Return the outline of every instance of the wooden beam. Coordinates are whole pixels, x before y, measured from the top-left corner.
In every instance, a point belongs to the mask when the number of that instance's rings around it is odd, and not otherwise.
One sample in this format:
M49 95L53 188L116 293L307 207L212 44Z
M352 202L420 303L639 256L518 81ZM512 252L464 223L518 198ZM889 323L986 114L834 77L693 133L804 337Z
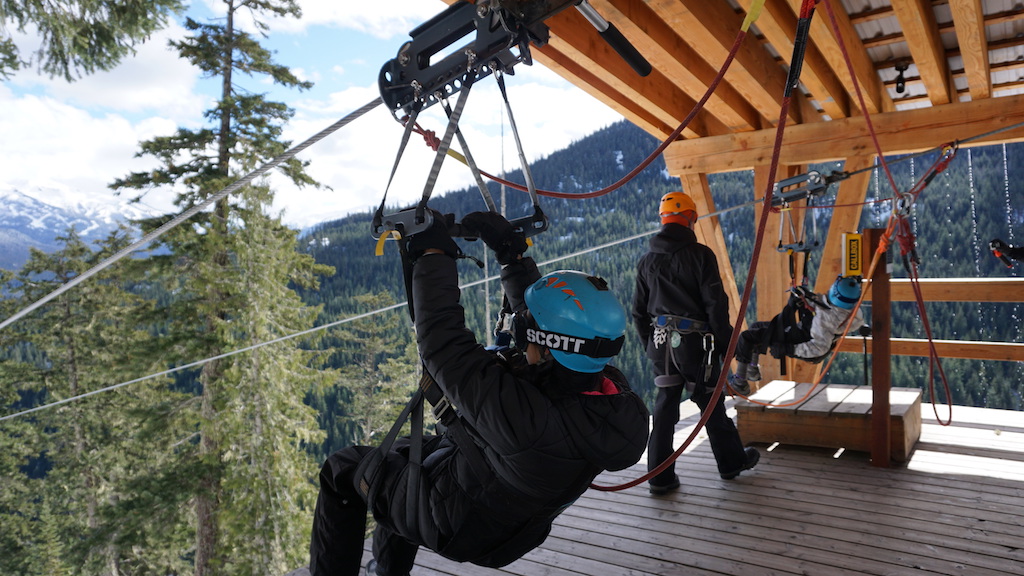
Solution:
M924 302L957 302L1008 303L1024 302L1024 278L928 278L918 280ZM891 282L891 300L902 302L916 301L910 281L905 278L893 278ZM865 285L866 293L865 300L870 300L871 292L869 286Z
M988 53L985 26L985 20L980 0L950 0L949 4L966 75L972 101L991 97L992 90L991 75Z
M573 84L622 115L631 122L658 138L662 140L675 131L679 124L672 124L658 117L635 100L617 91L606 83L589 68L564 53L545 47L533 51L535 60L546 66Z
M848 94L853 108L860 110L855 88L854 77L861 88L867 112L873 114L894 109L892 101L887 91L883 89L870 57L841 3L832 2L817 9L811 21L811 41L822 54L829 64L834 74L840 79ZM834 16L843 42L842 46L833 30L829 8ZM799 14L803 0L788 0L794 14ZM843 46L851 61L848 66ZM850 65L855 70L852 77L849 71Z
M711 218L702 218L698 220L695 230L699 241L712 249L717 257L719 269L725 290L729 298L729 311L731 319L737 317L740 299L734 274L719 217L715 216ZM694 201L699 215L709 214L717 211L708 182L707 175L689 174L681 179L683 189ZM742 319L736 329L742 329Z
M780 311L788 300L787 290L790 286L789 277L789 256L776 249L783 215L770 214L765 224L761 249L755 274L755 286L756 296L755 319L766 320L770 319ZM767 166L754 168L754 181L753 198L761 198L774 183L769 181L769 170ZM780 366L778 362L769 361L762 364L761 369L763 381L770 381L781 376ZM799 173L799 167L783 167L775 176L776 180L784 179ZM759 225L764 206L763 202L754 204L754 230ZM791 360L786 364L789 368L793 364Z
M891 357L891 320L890 275L887 266L879 266L871 271L871 279L876 298L870 310L872 331L880 339L876 347L872 347L871 385L872 393L871 435L872 439L871 462L873 466L889 466L890 452L890 421ZM880 248L884 239L884 230L877 228L864 230L865 243L870 254Z
M926 0L893 0L892 5L905 37L915 65L924 83L932 105L936 106L953 102L950 87L951 82L948 63L944 55L944 48L942 44L931 3Z
M743 17L735 12L727 2L710 2L706 0L647 0L648 5L670 26L684 34L685 39L706 62L716 69L723 65L734 40L741 28ZM742 43L726 76L726 81L754 105L761 115L776 123L786 85L786 72L753 41ZM792 105L789 116L795 123L800 120L797 114L798 107Z
M844 208L833 209L827 238L823 249L817 277L813 290L820 294L825 292L842 272L844 248L842 234L852 232L857 232L872 175L870 169L874 164L874 156L860 156L847 159L842 170L855 174L839 184L835 204Z
M1024 362L1024 346L1018 343L989 342L983 341L934 340L936 350L940 358L949 358L1020 362ZM915 339L893 338L890 342L892 355L926 357L930 356L928 341L924 339ZM837 352L863 353L863 346L862 337L848 337L837 348ZM872 338L867 337L868 351L871 354L873 342Z
M577 10L565 10L545 21L551 27L551 39L542 52L559 51L583 67L601 71L601 78L616 91L625 95L669 124L677 123L677 119L684 116L696 106L697 102L656 69L646 77L641 77L618 55ZM697 138L711 134L720 134L728 132L727 128L719 122L714 130L705 124L710 115L703 110L690 124L683 133L686 138Z
M974 146L1024 140L1024 127L1019 126L1009 131L980 136L1024 122L1024 94L881 114L871 117L884 155L915 153L956 140L973 139L960 145ZM665 152L667 168L672 175L693 172L715 173L749 169L770 163L777 131L771 129L673 143ZM834 121L797 125L787 128L780 160L782 164L816 163L843 159L850 156L874 154L875 148L862 115Z
M839 79L832 71L823 55L813 43L806 47L805 57L800 80L818 103L824 112L833 119L850 117L851 109L849 98ZM791 64L797 21L796 16L784 0L767 0L755 24L770 44L787 64ZM748 13L755 0L739 0L740 4Z
M718 71L702 59L699 54L680 37L680 32L670 27L642 0L594 0L590 3L607 19L614 24L651 63L654 68L661 71L667 78L687 93L696 98L703 95L716 77ZM731 131L747 131L771 126L746 99L727 83L721 83L705 104L705 108ZM679 122L690 110L678 110L677 116Z

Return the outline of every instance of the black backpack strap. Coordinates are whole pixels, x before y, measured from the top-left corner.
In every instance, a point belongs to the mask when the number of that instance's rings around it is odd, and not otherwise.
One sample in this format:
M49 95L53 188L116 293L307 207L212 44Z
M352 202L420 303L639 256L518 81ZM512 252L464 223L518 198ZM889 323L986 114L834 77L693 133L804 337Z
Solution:
M397 438L404 424L413 412L418 411L422 417L422 405L423 397L422 392L417 391L406 406L380 445L367 454L360 463L356 471L357 485L357 490L367 503L371 505L376 496L376 492L383 477L385 457Z
M467 430L468 426L434 379L424 370L420 383L420 391L432 406L435 417L446 427L446 433L467 459L473 472L481 482L485 482L493 474L490 469L481 450Z

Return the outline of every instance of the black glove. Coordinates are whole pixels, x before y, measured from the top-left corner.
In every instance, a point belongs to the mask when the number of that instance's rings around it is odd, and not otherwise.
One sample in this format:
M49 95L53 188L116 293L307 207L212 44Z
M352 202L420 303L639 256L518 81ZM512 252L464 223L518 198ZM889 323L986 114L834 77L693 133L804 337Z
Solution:
M454 214L443 215L432 209L428 209L432 215L433 219L431 226L424 230L403 239L409 259L414 262L423 255L427 249L438 249L453 258L458 258L462 253L458 246L452 238L449 232L449 226L454 223Z
M1000 239L994 239L990 241L990 249L1002 252L1005 252L1009 247L1005 242Z
M505 265L514 262L528 247L525 237L522 233L515 232L511 224L502 216L495 212L474 212L466 215L461 222L466 233L480 238L488 247L492 249L499 264Z

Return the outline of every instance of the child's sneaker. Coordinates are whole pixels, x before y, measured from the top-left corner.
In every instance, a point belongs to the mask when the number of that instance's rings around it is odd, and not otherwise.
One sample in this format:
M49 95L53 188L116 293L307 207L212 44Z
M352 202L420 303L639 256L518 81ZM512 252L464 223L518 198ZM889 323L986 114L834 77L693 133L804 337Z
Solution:
M758 365L750 364L747 368L745 375L745 379L749 381L760 381L762 378Z
M749 396L751 390L748 382L737 374L730 374L727 379L727 383L730 389L731 389L737 394L744 396Z

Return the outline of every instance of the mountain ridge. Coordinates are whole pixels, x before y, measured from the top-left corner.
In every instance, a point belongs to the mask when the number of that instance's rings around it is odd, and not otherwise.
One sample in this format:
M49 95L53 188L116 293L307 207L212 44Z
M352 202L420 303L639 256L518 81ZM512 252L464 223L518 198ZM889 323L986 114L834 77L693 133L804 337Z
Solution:
M41 187L32 190L33 194L26 194L21 187L0 192L0 268L10 270L21 268L27 262L32 248L49 253L61 248L60 238L73 226L81 238L88 244L104 239L121 225L133 219L149 216L147 212L129 204L115 205L88 205L79 203L68 207L57 206L38 199L38 196L47 196L47 189Z

